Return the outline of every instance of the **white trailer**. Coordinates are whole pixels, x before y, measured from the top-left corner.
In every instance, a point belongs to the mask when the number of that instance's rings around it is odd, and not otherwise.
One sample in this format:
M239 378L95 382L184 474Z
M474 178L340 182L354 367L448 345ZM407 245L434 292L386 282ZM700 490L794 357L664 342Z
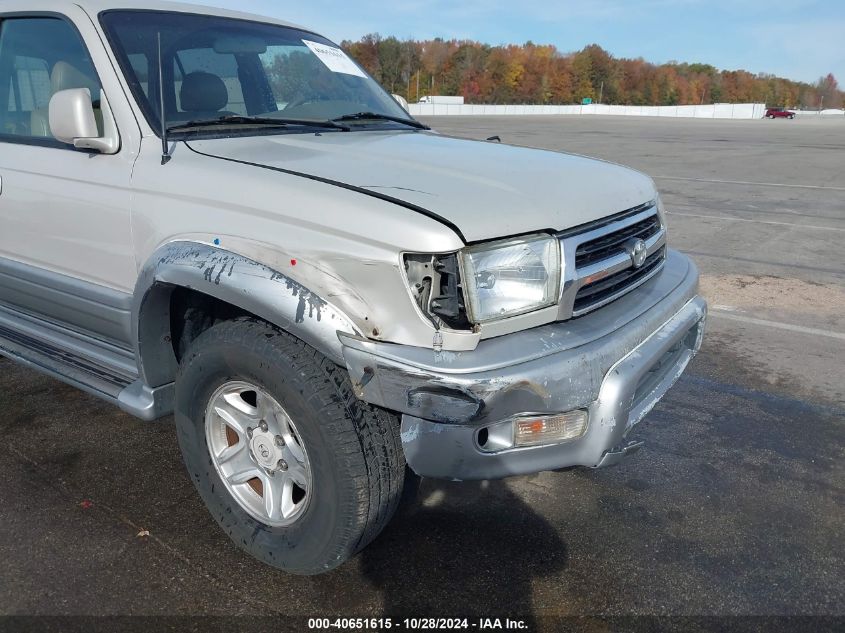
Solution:
M418 103L445 105L464 105L464 96L423 96Z

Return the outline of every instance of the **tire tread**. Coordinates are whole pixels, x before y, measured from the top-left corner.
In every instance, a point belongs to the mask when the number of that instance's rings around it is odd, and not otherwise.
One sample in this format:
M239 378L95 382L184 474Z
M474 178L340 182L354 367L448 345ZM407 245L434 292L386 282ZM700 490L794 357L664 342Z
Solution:
M223 343L253 352L257 357L268 358L267 347L274 348L274 356L290 365L283 370L299 374L301 382L310 386L309 393L300 392L317 414L331 441L334 458L345 467L355 493L349 507L339 509L338 516L345 518L345 525L319 569L286 569L291 572L309 574L322 572L335 567L367 546L384 528L396 512L401 498L406 466L399 431L399 421L396 415L358 400L354 393L347 371L296 337L254 317L240 317L232 320L220 322L204 332L194 341L180 365L177 383L195 358L205 349Z

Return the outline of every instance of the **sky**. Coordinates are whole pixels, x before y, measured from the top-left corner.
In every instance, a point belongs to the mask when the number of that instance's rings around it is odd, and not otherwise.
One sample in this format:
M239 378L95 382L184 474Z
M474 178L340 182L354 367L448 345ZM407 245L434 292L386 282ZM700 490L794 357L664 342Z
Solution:
M595 42L617 57L642 57L653 63L672 61L709 63L721 69L769 73L796 80L813 82L830 72L845 86L845 0L421 0L347 0L343 2L327 0L207 0L195 2L266 15L307 26L334 41L355 40L368 33L415 39L473 39L493 45L528 42L554 45L562 52L576 51Z

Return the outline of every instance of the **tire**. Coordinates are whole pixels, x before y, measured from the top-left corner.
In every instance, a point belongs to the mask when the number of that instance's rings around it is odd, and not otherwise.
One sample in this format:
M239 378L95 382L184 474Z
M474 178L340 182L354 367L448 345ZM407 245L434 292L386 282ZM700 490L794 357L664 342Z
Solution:
M181 361L176 381L175 410L178 439L190 477L215 520L239 547L263 562L290 573L308 575L322 573L337 567L372 541L390 521L402 497L406 469L397 416L356 400L347 372L298 339L258 319L242 318L213 325L195 340ZM223 480L210 450L206 418L212 396L231 384L248 384L260 387L263 402L268 395L283 407L304 453L310 477L305 503L290 525L270 525L255 517ZM258 460L257 451L249 451L250 460Z

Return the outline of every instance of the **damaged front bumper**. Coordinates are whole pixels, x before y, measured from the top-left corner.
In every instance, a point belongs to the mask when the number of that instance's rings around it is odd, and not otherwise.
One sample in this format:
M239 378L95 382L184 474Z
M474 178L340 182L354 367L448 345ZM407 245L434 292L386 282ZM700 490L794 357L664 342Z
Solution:
M707 304L697 295L698 273L689 258L670 250L664 270L640 288L585 317L547 325L481 342L474 352L439 352L340 335L345 359L359 399L402 414L402 441L408 465L421 476L461 480L498 478L572 466L604 467L613 464L640 446L625 439L632 427L640 422L678 378L701 345ZM580 409L588 412L587 430L579 438L561 443L493 451L480 445L479 432L511 418L559 414Z

